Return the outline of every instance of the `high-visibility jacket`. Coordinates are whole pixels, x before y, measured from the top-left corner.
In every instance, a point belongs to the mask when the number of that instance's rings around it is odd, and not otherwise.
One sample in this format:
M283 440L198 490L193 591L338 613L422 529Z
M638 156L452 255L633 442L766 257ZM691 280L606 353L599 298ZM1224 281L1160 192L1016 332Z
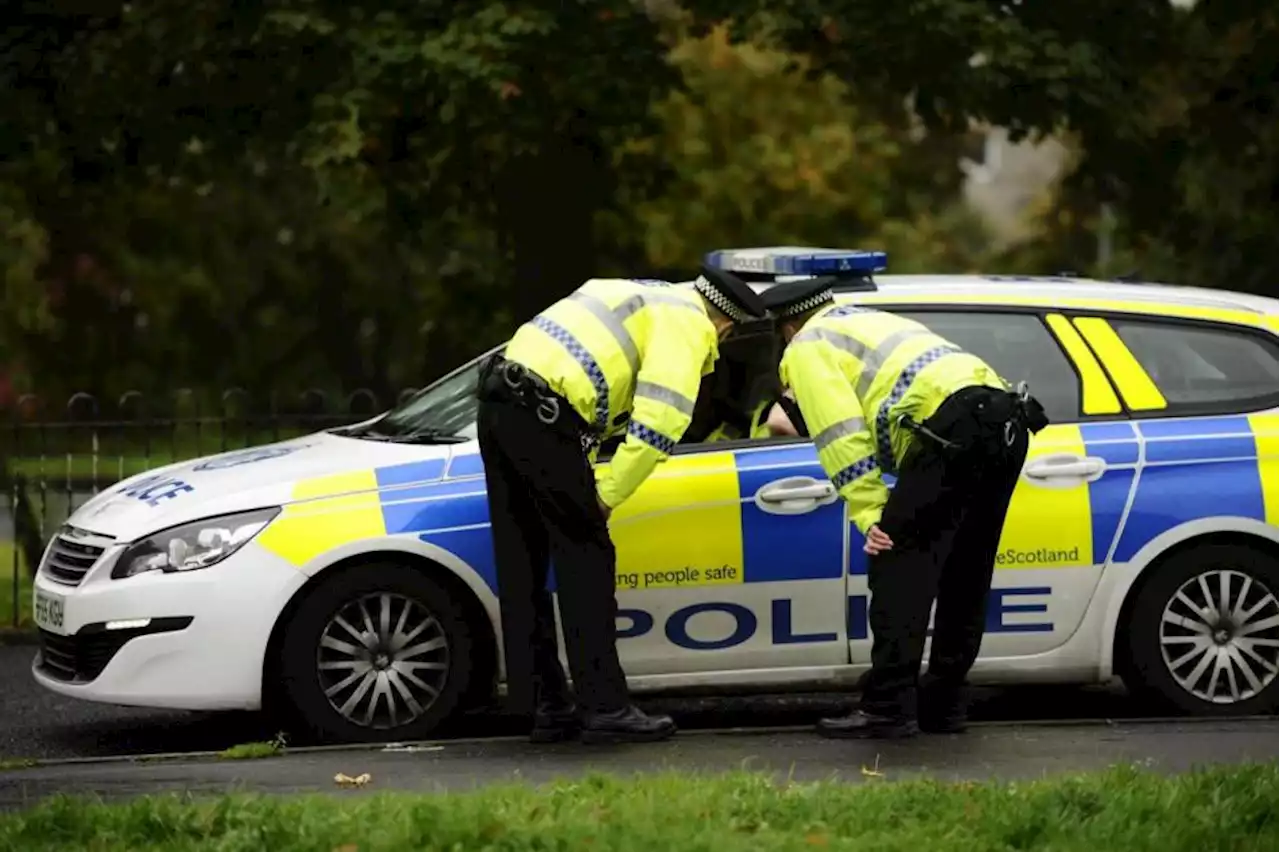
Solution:
M978 385L1007 389L1007 383L987 364L914 321L888 313L851 306L835 306L811 318L786 347L779 369L783 385L792 389L813 440L824 470L848 505L851 518L864 534L879 521L889 493L880 473L894 473L914 435L897 421L904 413L920 424L933 414L945 399L962 388Z
M539 375L581 415L600 442L626 430L626 437L608 464L596 470L599 499L612 508L630 496L660 460L671 452L689 425L702 377L712 372L718 353L717 333L700 295L690 288L620 279L593 279L519 328L503 354Z
M776 400L770 396L758 403L750 413L747 432L743 435L743 430L735 423L723 422L706 438L706 442L733 440L766 438L770 436L770 432L767 422L768 413Z

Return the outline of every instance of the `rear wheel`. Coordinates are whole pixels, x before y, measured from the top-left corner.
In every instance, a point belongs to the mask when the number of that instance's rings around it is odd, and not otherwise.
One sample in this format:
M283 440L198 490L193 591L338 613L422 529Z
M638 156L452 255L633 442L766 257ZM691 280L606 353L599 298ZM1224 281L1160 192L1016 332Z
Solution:
M280 668L284 695L299 721L315 738L333 742L369 742L422 739L451 715L466 691L472 674L472 637L458 601L421 569L396 563L365 564L342 571L318 586L296 610L282 641Z
M1232 545L1204 545L1176 555L1153 569L1156 573L1140 590L1125 637L1129 663L1123 676L1129 688L1168 707L1198 715L1272 714L1277 710L1277 676L1280 671L1280 606L1276 562L1247 547Z

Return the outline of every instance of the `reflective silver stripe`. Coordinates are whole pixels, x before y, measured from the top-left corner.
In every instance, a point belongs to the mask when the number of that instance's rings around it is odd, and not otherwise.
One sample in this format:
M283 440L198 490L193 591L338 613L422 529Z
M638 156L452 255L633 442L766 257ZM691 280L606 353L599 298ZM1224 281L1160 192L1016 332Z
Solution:
M702 307L693 301L670 293L652 292L646 292L642 296L632 297L642 299L644 303L657 303L681 307L694 311L700 314L704 314Z
M879 344L869 353L869 357L864 362L864 367L857 384L857 394L860 398L865 397L873 380L895 349L907 339L924 335L933 335L926 329L905 329L892 334Z
M864 358L867 349L865 344L850 335L828 328L817 327L802 329L793 339L793 343L817 342L819 341L828 343L852 355L860 360Z
M623 323L647 304L659 303L680 306L702 313L700 307L687 300L671 294L653 292L649 293L632 295L611 310L602 299L579 290L571 294L568 298L584 307L604 325L615 339L623 352L633 373L639 370L639 355L637 346Z
M821 431L814 439L815 449L820 452L832 443L840 438L846 437L868 431L865 420L861 418L850 418L831 425Z
M622 317L611 311L606 303L596 297L581 291L576 291L568 298L584 307L604 325L614 337L627 359L633 373L639 369L639 354L635 343L623 324Z
M652 400L666 404L686 415L691 416L694 408L694 401L674 390L651 382L638 382L635 391L635 396Z
M905 329L892 334L875 347L871 347L850 335L831 328L816 327L804 329L793 339L793 343L814 342L819 341L828 343L848 353L864 363L856 385L856 392L860 398L865 396L872 382L894 350L903 342L913 337L933 334L926 329Z

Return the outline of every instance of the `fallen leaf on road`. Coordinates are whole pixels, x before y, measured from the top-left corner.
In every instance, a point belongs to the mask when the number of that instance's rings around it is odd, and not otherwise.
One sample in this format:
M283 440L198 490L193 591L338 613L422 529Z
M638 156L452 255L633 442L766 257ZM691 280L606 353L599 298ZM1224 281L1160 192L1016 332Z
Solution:
M861 775L868 777L884 777L884 773L879 771L879 763L880 757L877 753L874 765L870 770L864 766L861 767Z
M384 747L381 751L385 753L414 753L431 752L443 750L444 746L412 746L395 744Z
M360 787L365 785L371 781L371 775L367 772L353 778L343 773L338 773L334 778L334 782L340 786L347 787Z

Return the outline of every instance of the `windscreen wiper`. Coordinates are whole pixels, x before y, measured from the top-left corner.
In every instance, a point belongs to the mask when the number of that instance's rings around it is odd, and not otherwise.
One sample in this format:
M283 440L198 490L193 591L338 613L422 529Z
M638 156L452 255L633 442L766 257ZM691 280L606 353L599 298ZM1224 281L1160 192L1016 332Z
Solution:
M405 434L388 438L391 442L411 444L450 444L467 442L468 438L439 429L431 428L422 428Z
M373 430L372 425L361 427L355 426L345 427L341 427L330 430L330 433L345 437L382 441L391 441L395 440L394 436L390 436L380 432Z

